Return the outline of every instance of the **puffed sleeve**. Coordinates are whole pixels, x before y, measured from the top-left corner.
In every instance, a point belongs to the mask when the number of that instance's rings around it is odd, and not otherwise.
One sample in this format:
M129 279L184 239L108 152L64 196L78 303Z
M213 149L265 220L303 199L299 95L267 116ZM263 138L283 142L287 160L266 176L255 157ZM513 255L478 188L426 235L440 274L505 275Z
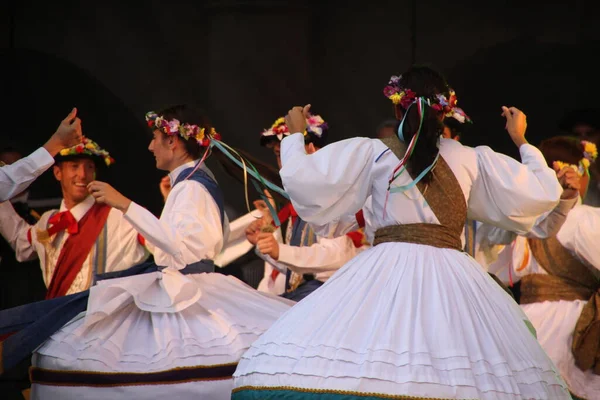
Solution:
M472 184L468 205L468 218L485 222L518 234L527 234L543 214L552 210L558 203L562 193L562 189L553 170L548 167L541 152L533 146L527 144L520 147L522 163L502 154L497 153L485 146L475 148L477 159L477 174Z
M296 133L285 138L281 145L281 158L283 166L280 173L284 187L290 198L296 211L306 222L322 227L332 221L339 221L343 216L355 214L360 210L371 192L372 180L372 170L374 163L374 152L372 140L365 138L353 138L330 144L310 155L305 153L304 140L302 133Z

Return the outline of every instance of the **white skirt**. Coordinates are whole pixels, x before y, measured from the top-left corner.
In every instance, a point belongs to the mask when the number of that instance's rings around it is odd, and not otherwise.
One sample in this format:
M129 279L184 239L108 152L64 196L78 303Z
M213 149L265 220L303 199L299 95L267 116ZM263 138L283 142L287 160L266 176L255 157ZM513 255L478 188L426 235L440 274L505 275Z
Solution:
M523 309L538 333L538 340L554 363L568 385L571 392L579 397L589 399L600 399L600 376L594 374L591 370L583 371L576 366L574 357L571 348L573 340L573 334L577 321L586 302L581 300L571 301L564 301L549 301L522 305Z
M235 278L216 273L184 275L174 270L167 269L159 272L103 281L91 288L87 311L75 318L43 344L34 354L32 372L32 399L68 399L72 398L103 399L185 398L192 395L198 398L230 399L232 385L232 374L241 356L257 338L295 303L266 293L262 294Z
M531 326L522 310L468 255L457 251L407 243L384 243L359 254L322 286L288 312L257 340L243 356L234 375L235 399L268 398L279 389L284 391L287 399L305 399L311 393L363 394L455 399L571 399L566 386L534 336Z

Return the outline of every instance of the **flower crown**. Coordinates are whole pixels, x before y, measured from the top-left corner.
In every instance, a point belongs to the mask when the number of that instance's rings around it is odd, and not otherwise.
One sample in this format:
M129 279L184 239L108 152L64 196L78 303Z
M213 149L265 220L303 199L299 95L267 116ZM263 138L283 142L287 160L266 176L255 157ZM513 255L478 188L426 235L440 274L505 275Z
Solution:
M179 134L183 138L187 140L193 137L201 147L208 147L211 139L221 140L220 134L212 127L210 128L210 132L207 133L205 128L201 128L197 125L191 125L187 123L181 124L181 122L176 119L168 120L154 112L151 111L146 114L145 118L149 128L153 127L170 136Z
M562 161L554 161L559 170L565 167L570 167L576 171L579 176L583 176L585 172L589 167L591 163L597 159L598 155L597 146L593 143L585 140L580 142L582 143L584 149L583 154L583 158L579 161L578 165L573 164L569 164Z
M104 161L107 166L109 166L114 163L115 163L115 159L110 156L109 152L103 149L95 142L87 137L83 137L82 142L75 146L61 150L59 154L64 157L71 156L75 156L84 155L101 157Z
M272 125L270 129L265 129L261 134L262 138L276 137L280 142L284 136L288 136L290 133L285 121L285 117L279 117ZM321 139L324 130L329 129L327 124L320 115L312 115L306 120L307 124L306 130L303 135L306 136L310 133Z
M461 123L472 122L466 113L460 108L456 106L457 102L457 98L453 89L449 88L449 99L444 95L440 93L436 94L434 98L428 99L428 102L432 108L438 111L443 112L445 116L454 118ZM417 97L416 93L410 89L401 87L400 82L402 76L392 76L383 91L384 95L392 101L394 105L399 105L406 110L416 101Z

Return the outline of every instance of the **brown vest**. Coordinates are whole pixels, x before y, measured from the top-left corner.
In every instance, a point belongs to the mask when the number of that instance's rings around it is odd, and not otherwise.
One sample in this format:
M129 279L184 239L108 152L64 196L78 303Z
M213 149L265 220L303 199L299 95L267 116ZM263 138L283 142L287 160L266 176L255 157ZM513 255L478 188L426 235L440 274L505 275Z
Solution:
M429 184L417 183L417 187L441 224L433 224L421 223L396 225L380 228L376 231L373 245L385 242L406 242L429 245L440 248L447 248L462 250L461 235L467 215L467 206L458 181L441 155L431 172L432 176ZM395 136L381 139L400 160L406 152L406 145Z
M524 276L521 280L521 304L527 304L537 302L567 300L565 301L583 300L587 301L576 324L573 336L572 350L577 366L584 371L592 369L594 374L600 375L600 280L580 261L571 254L556 238L556 237L544 239L528 239L532 253L538 263L548 274L535 274Z

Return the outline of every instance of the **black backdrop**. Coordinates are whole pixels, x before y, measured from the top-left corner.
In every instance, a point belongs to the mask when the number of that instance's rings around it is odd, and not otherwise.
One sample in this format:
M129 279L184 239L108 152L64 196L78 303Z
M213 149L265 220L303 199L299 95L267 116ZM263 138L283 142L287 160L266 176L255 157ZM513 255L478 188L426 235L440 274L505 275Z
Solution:
M147 1L138 5L121 2L50 2L26 1L4 1L0 29L3 112L2 144L13 143L28 152L41 145L72 106L79 107L85 133L112 152L117 162L104 177L134 200L158 213L162 205L157 186L161 173L154 168L143 118L145 111L176 103L199 103L205 107L226 141L275 164L271 154L258 146L258 134L293 105L308 103L330 123L332 140L369 135L381 121L391 116L391 106L381 93L391 74L398 74L414 61L431 63L443 71L457 91L460 104L475 121L464 141L468 144L485 144L511 155L517 155L503 129L500 105L515 105L528 113L530 142L558 133L556 123L564 109L580 106L597 106L598 80L596 74L600 35L596 28L600 6L595 0L559 1L539 7L520 1L378 1L362 2L330 1ZM242 186L228 178L209 160L225 190L227 201L239 212L244 212ZM49 172L32 187L33 195L61 195Z

